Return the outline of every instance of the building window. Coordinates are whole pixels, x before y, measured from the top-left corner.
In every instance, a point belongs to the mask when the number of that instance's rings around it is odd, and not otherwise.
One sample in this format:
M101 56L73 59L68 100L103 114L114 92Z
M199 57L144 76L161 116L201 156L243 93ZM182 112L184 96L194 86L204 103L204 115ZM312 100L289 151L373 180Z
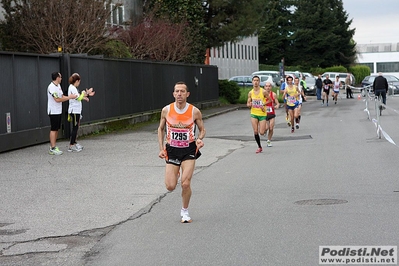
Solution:
M230 53L230 58L234 58L233 55L233 43L230 43L230 51L231 55Z
M368 46L367 48L367 52L373 52L374 53L379 51L379 47L377 46Z
M387 45L389 46L384 46L384 52L391 52L391 45Z
M399 72L399 62L384 62L380 63L377 63L377 71L375 72Z
M229 52L228 48L229 48L228 44L225 45L226 51L226 58L229 58L229 53L228 50Z
M236 43L234 43L234 59L237 59L237 55L236 50L237 46L236 48Z
M111 4L107 6L111 13L107 21L107 26L123 26L125 20L124 19L124 6L121 4Z
M240 59L240 46L241 45L237 44L237 53L238 51L237 55L237 59Z

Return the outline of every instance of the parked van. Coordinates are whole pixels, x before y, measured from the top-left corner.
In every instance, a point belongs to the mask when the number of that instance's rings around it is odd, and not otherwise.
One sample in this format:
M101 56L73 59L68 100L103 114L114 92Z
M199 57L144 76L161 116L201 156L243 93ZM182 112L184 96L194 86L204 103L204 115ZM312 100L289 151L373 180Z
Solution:
M345 81L348 73L336 72L326 72L321 75L322 76L322 80L324 80L328 74L330 80L333 81L335 81L336 76L339 76L339 79L342 84L345 85ZM351 75L352 77L352 84L349 85L353 85L356 84L355 79L355 78L352 73Z

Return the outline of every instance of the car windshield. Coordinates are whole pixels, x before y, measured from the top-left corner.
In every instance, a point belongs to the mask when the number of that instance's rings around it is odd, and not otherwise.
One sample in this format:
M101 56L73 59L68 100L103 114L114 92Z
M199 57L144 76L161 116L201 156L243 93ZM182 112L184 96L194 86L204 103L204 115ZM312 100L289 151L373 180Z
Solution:
M313 77L306 77L305 79L308 84L311 83L311 84L315 83L315 78Z
M303 75L307 78L305 79L310 78L314 78L314 76L312 74L308 73L303 73Z
M269 76L261 76L261 80L259 81L267 81L269 78Z
M397 77L393 76L386 76L387 81L390 82L395 82L399 81L399 79Z

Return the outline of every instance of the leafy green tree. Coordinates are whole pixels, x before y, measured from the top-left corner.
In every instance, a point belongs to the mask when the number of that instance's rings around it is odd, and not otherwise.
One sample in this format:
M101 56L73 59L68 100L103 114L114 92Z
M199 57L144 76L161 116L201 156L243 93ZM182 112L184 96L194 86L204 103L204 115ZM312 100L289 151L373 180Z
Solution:
M342 0L320 0L316 3L311 0L296 0L296 8L292 19L295 30L292 36L290 37L291 41L287 58L288 62L293 65L299 65L307 67L312 67L316 66L325 67L335 65L342 65L347 67L354 61L355 49L355 45L352 40L354 34L354 30L349 29L352 20L348 21L348 16L343 7Z
M154 9L158 16L166 16L174 22L187 21L189 26L187 30L190 36L194 37L194 42L196 45L193 49L193 58L199 63L203 63L206 48L217 47L223 46L225 42L233 42L241 40L244 37L250 36L256 33L262 19L262 7L264 4L264 0L233 0L229 1L213 0L206 1L190 0L152 0L148 6L149 11Z
M355 61L356 50L355 48L356 44L353 40L354 30L349 28L353 20L348 20L348 15L343 8L342 0L283 0L279 1L270 0L268 18L265 22L264 27L260 32L259 40L260 62L265 62L266 57L268 64L276 64L284 57L286 65L293 65L302 66L308 69L312 67L326 67L334 65L342 65L347 67Z
M264 0L233 0L229 1L213 0L203 1L204 19L206 26L206 30L207 48L223 46L225 42L232 42L241 40L244 37L250 36L257 32L262 24L264 5L266 4Z
M270 0L263 6L265 15L262 19L263 24L259 30L259 34L258 38L259 42L259 60L260 64L264 64L277 65L285 55L286 49L290 43L289 37L293 30L291 21L292 15L292 11L290 10L291 4L291 0Z

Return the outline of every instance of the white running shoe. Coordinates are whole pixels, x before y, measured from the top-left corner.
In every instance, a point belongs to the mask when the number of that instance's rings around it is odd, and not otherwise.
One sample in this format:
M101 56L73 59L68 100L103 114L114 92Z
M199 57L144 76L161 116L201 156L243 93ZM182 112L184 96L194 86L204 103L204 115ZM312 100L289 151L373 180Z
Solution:
M192 221L192 219L190 217L187 209L185 209L187 210L181 209L181 223L191 223Z
M83 149L79 149L76 145L71 145L73 146L69 146L68 151L69 152L79 152Z
M267 147L272 147L271 141L269 140L267 140Z
M50 146L49 153L51 155L62 155L63 153L64 152L60 151L58 147L51 148Z
M78 149L82 150L84 147L85 146L83 146L78 143L75 144Z

